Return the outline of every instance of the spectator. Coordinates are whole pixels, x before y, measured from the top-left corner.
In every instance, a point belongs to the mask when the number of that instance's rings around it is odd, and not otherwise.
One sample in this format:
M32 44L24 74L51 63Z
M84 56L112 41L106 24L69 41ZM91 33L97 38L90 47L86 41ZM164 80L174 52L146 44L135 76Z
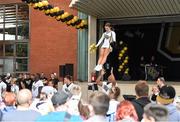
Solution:
M109 104L109 108L106 116L107 116L107 121L112 122L114 122L116 119L115 118L117 107L119 103L118 98L120 95L120 91L119 87L112 87L109 92L110 102Z
M62 88L62 89L65 93L70 94L71 89L73 88L75 84L74 84L72 80L72 76L68 75L66 75L64 79L64 84Z
M59 81L57 74L58 73L51 73L50 78L51 76L50 80L53 82L54 86L53 87L57 89L58 89L58 85Z
M138 120L140 121L142 120L142 116L144 112L144 106L148 104L149 102L150 104L149 96L148 98L149 87L146 81L141 81L141 80L137 82L135 87L135 91L136 93L137 99L134 99L132 102L132 103L134 106L138 115Z
M168 110L169 116L168 121L180 121L180 112L177 108L175 104L174 103L173 104L176 93L175 89L171 86L166 85L164 86L160 89L160 92L158 96L157 97L157 102L160 104L165 105L165 106Z
M42 80L40 80L40 74L37 73L35 77L35 80L32 85L32 92L33 98L36 98L38 95L38 89L40 86L44 86Z
M81 87L77 85L74 85L70 92L71 92L72 96L71 97L68 101L68 112L71 114L76 115L80 115L79 112L78 108L78 104L81 98L82 92L81 91Z
M143 121L146 122L154 122L161 121L163 122L168 121L168 111L166 107L162 105L154 104L151 103L147 105L144 107Z
M72 115L67 112L68 108L68 106L67 101L69 97L66 93L62 91L59 91L53 95L52 98L53 99L51 99L55 109L55 112L47 113L49 114L40 117L35 121L37 122L41 122L45 121L52 122L61 122L65 121L72 122L82 122L82 118L81 120L80 116Z
M41 116L41 114L33 110L30 110L29 108L32 101L32 96L31 92L27 89L23 89L19 91L17 95L17 104L18 102L17 110L9 112L5 114L4 114L2 119L3 121L12 122L19 122L26 121L30 122L34 121L37 117Z
M3 114L7 113L8 112L16 110L15 104L16 102L16 95L15 94L10 92L6 92L4 95L3 102L4 100L5 106L2 110Z
M19 87L16 83L17 79L16 78L12 78L10 82L11 84L11 92L15 93L16 95L19 91Z
M78 104L78 108L80 115L83 120L87 120L90 116L90 111L88 107L88 104L81 100L80 100Z
M4 91L5 93L7 86L4 82L3 82L1 78L0 79L0 100L2 100L2 95Z
M49 113L49 112L53 112L54 110L54 108L51 101L51 97L58 91L54 91L54 88L49 86L45 86L41 89L43 90L40 90L40 96L38 100L38 98L34 99L30 107L32 109L36 111L42 113L40 114L45 115Z
M138 117L135 109L133 105L130 101L125 100L123 101L118 105L116 115L116 121L125 122L134 122L138 121Z
M89 98L89 102L90 118L84 122L104 122L108 121L106 119L106 114L107 112L109 107L109 103L110 99L109 99L108 95L104 94L106 93L100 92L95 92L97 93L92 93Z

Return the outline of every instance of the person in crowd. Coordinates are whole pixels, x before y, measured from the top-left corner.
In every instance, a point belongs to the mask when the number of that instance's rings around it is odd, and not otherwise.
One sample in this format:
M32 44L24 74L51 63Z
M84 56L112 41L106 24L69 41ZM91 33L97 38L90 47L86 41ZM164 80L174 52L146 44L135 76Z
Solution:
M38 94L38 88L42 86L44 86L43 83L42 79L41 81L40 79L40 75L38 72L35 77L35 80L32 85L32 92L33 98L36 98Z
M0 100L2 100L2 95L6 90L7 86L1 78L0 76Z
M150 103L148 104L144 107L144 112L142 121L145 122L167 122L168 120L168 111L166 107L162 105Z
M16 95L15 94L10 92L6 92L5 94L4 92L4 96L3 100L5 104L5 107L1 110L3 114L7 114L5 113L16 110L16 105L15 107L16 101Z
M84 121L88 119L90 116L90 111L87 103L81 99L78 104L78 107L79 113L81 117Z
M51 112L46 115L40 117L35 121L37 122L41 122L45 121L52 122L61 122L65 121L70 122L82 122L82 121L81 117L76 115L72 115L67 112L68 108L68 104L67 102L69 98L68 94L67 94L63 91L61 90L59 91L52 96L51 100L53 104L55 111L53 112Z
M156 82L157 85L152 88L152 92L151 99L152 102L156 102L156 98L159 93L160 89L164 86L166 85L165 82L165 81L164 77L159 77Z
M57 74L58 73L51 73L50 77L50 81L52 81L54 85L53 87L57 89L58 89L58 85L59 81Z
M32 89L32 85L34 81L33 80L32 78L31 80L30 74L26 73L27 74L24 74L23 78L24 76L23 81L24 84L26 86L24 87L30 90Z
M81 98L82 93L81 88L80 86L76 85L74 85L70 92L71 92L72 95L68 101L68 107L69 105L68 110L68 112L71 114L76 115L80 115L79 112L78 108L78 104Z
M12 92L16 94L19 92L19 87L16 82L17 80L17 78L12 78L10 82L11 84L11 92Z
M174 87L167 85L166 85L161 88L159 93L157 97L157 103L160 104L164 105L168 110L168 114L169 118L168 116L168 121L180 121L180 112L177 108L175 104L173 103L174 101L175 95L176 97L176 92L174 88Z
M41 116L41 114L33 110L30 110L29 108L32 101L32 94L30 90L26 89L23 89L19 91L17 95L17 101L18 105L17 106L17 110L12 111L7 113L3 115L2 120L2 121L7 122L20 122L24 121L24 122L26 121L31 122L35 121L37 117Z
M23 74L20 73L18 76L17 81L16 80L18 87L19 85L19 88L20 90L25 88L25 84L23 82Z
M102 92L95 92L97 93L92 93L89 98L89 102L90 118L84 122L104 122L108 121L106 119L106 114L109 108L109 103L110 99L107 94L106 94Z
M149 102L150 104L149 95L148 97L149 90L149 86L146 81L141 80L137 82L135 86L136 97L137 98L131 101L134 106L136 111L138 115L138 120L140 121L142 120L142 116L144 112L144 106L148 104Z
M120 95L120 88L118 87L112 87L109 92L110 102L109 103L109 107L108 111L106 115L107 119L107 121L112 122L114 122L116 119L116 117L115 117L118 104L119 104L118 98Z
M12 78L12 75L9 73L8 72L4 78L4 84L5 82L7 86L6 91L10 92L11 90L11 83L10 82Z
M67 74L64 78L64 84L62 88L62 89L65 93L70 94L71 89L73 88L75 84L74 84L72 80L72 76L68 75Z
M108 77L108 81L102 81L103 75L104 77L105 71L103 70L101 70L99 75L97 79L96 78L96 83L100 86L101 86L103 92L106 92L104 93L109 94L109 90L113 87L118 85L117 84L112 70Z
M43 115L45 115L49 113L49 112L53 112L54 110L54 108L51 101L51 97L58 91L54 91L54 88L50 86L45 86L41 89L39 89L40 93L39 98L34 99L30 107L31 109L41 113Z
M94 69L95 71L99 71L102 70L103 66L106 61L107 57L111 51L112 49L111 50L112 46L111 48L110 43L115 42L116 42L116 34L112 29L112 27L110 23L106 23L104 27L106 31L107 32L104 32L102 36L96 45L97 48L103 41L102 47L101 45L100 52L98 62L95 68Z
M119 122L137 122L138 120L138 116L135 109L133 105L130 101L124 100L122 101L120 101L122 102L118 105L116 113L116 121Z

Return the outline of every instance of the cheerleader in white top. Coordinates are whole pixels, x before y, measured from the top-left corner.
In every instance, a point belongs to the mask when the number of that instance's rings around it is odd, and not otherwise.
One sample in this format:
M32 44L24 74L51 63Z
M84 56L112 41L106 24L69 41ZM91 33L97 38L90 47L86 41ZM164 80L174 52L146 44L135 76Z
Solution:
M110 43L115 42L116 42L116 35L114 31L112 31L111 25L110 23L106 23L105 26L106 33L105 31L102 36L98 42L96 46L97 48L102 42L102 45L100 49L100 52L99 56L98 63L94 69L94 70L99 71L101 70L103 65L106 61L107 57L111 51L112 50L112 46L111 48Z

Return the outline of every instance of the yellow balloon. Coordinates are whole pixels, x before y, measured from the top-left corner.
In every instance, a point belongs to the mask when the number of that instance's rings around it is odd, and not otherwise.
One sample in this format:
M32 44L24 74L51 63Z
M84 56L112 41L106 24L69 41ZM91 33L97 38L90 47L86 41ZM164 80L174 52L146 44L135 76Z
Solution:
M38 6L39 8L43 6L43 3L42 2L38 2Z
M121 69L118 69L119 72L121 72Z
M38 3L36 3L32 6L35 8L39 7L38 6Z
M121 53L124 54L126 52L123 50L121 50Z
M43 1L42 2L43 6L48 6L49 4L49 2L45 0Z
M60 20L61 18L61 16L57 16L56 19L56 20Z
M123 69L123 66L121 65L118 67L121 69Z
M58 7L54 7L54 12L56 12L60 11L60 8Z
M124 47L125 52L128 48L126 47Z
M128 74L127 70L126 72L125 70L125 74Z
M124 62L125 64L128 63L128 60L125 59Z
M121 57L124 55L121 53L118 55Z
M73 20L76 22L78 19L78 17L76 16L74 16Z
M130 58L127 56L124 58L127 60Z

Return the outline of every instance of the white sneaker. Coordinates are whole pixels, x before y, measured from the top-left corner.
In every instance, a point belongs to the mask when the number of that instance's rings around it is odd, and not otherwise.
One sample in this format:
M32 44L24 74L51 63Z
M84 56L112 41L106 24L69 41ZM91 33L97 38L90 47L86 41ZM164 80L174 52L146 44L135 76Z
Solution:
M97 65L95 68L96 71L98 71L102 70L102 65Z
M94 69L96 72L98 70L99 64L97 65L96 66Z

